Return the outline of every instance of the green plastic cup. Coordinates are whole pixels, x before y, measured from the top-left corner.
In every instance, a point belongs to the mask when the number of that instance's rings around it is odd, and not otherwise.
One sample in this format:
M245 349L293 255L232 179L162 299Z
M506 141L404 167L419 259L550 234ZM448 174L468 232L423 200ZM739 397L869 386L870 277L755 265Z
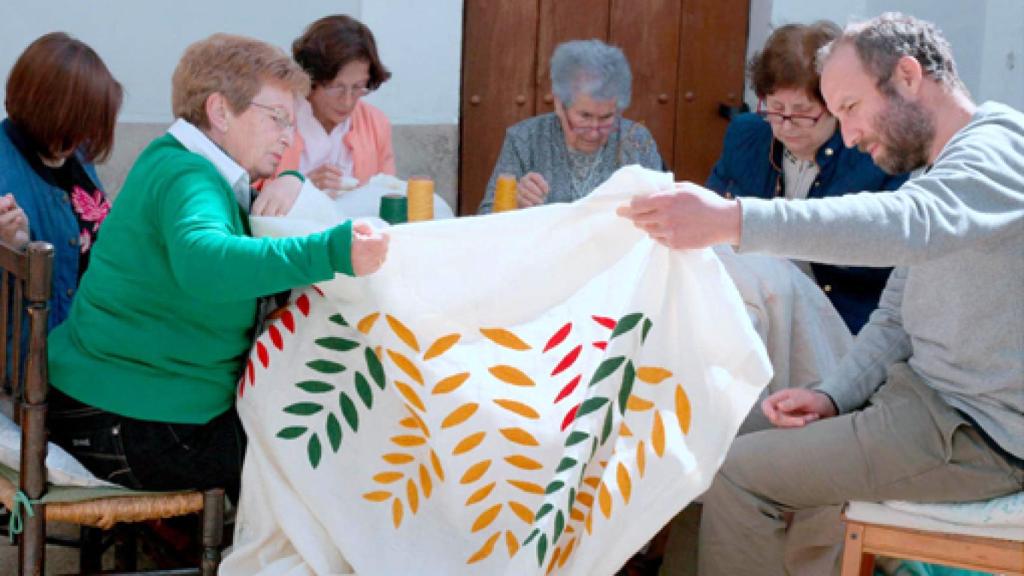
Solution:
M387 194L381 197L379 215L381 219L393 225L407 222L407 198L399 194Z

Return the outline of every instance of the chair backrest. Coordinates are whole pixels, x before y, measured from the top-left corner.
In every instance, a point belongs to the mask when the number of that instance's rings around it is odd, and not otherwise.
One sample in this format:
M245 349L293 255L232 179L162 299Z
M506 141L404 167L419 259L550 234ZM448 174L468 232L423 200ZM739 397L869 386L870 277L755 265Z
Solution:
M3 391L9 395L12 418L22 426L20 462L20 489L31 502L41 498L46 488L45 462L47 445L46 419L47 375L47 323L49 308L48 303L52 288L53 248L48 242L31 242L21 250L0 241L0 377L3 383ZM26 518L24 536L34 532L39 536L45 535L42 514ZM29 554L42 554L41 549Z

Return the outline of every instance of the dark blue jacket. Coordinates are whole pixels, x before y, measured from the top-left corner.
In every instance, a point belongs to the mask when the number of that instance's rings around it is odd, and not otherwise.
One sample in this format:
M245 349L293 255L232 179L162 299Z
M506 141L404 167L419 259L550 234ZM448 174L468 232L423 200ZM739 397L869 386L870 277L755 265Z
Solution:
M744 114L734 118L728 127L721 157L714 167L706 183L707 187L729 197L756 197L763 198L784 197L785 191L782 170L783 145L773 137L770 125L756 114ZM816 157L819 173L808 194L808 198L821 198L865 191L894 191L906 181L907 175L889 176L874 164L870 156L844 146L839 129L818 151ZM854 334L859 331L877 305L891 269L835 266L811 263L815 279Z
M51 242L55 250L52 289L48 325L51 330L66 318L79 283L80 239L81 228L75 215L68 195L64 190L45 181L33 168L19 150L12 138L20 138L7 118L0 125L0 195L12 193L29 221L30 239ZM83 167L98 189L102 189L93 166L82 160Z

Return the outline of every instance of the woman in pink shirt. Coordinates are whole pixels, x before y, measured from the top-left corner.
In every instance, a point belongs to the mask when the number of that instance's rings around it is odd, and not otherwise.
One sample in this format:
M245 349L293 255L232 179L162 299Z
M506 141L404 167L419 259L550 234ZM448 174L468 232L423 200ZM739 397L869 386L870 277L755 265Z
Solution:
M312 23L292 45L293 58L311 77L312 88L308 98L297 103L295 111L295 135L293 144L283 155L278 167L276 180L263 183L263 202L254 202L253 213L259 215L281 215L287 212L297 195L299 187L287 177L302 175L324 192L336 197L341 191L364 183L377 173L396 174L390 123L382 111L361 99L390 78L391 74L380 61L373 35L364 24L346 15L335 15L322 18Z

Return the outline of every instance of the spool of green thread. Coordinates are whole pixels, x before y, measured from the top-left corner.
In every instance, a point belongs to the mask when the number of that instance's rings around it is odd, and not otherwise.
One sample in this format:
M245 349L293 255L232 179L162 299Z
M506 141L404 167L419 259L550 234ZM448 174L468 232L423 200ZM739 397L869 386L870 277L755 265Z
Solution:
M407 198L399 194L387 194L381 197L379 215L381 219L393 225L407 222Z

